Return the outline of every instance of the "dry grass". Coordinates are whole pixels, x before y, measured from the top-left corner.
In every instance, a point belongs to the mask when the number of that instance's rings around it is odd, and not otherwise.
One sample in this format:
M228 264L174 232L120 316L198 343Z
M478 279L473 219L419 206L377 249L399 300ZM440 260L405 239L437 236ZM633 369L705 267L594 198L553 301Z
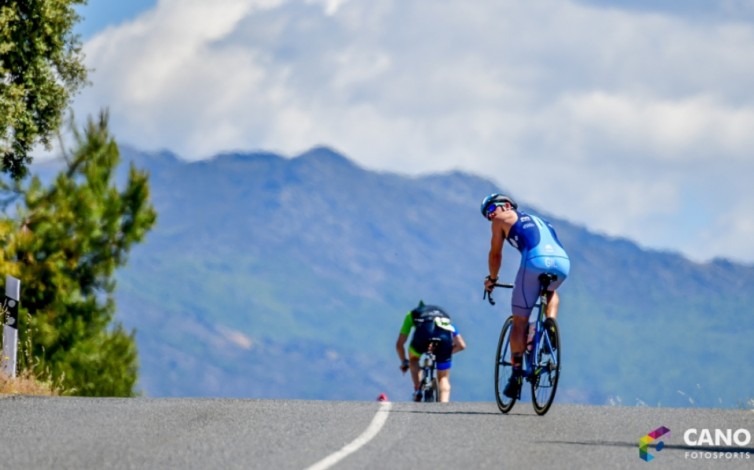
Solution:
M26 395L49 396L57 396L61 392L51 382L38 379L30 371L23 371L14 378L9 377L0 371L0 395Z

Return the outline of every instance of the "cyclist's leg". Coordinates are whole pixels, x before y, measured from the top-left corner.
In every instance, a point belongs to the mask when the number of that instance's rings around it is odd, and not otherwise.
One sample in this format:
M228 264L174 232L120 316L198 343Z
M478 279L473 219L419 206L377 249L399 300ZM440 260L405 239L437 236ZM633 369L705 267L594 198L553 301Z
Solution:
M514 369L516 364L520 364L520 360L525 350L528 330L528 323L531 312L536 302L539 292L539 282L538 278L539 272L531 267L528 263L523 263L517 273L511 300L513 317L513 324L510 339L511 352L514 364Z
M409 368L415 392L420 386L420 368L419 363L420 355L411 346L409 349Z
M526 346L528 327L528 313L526 316L517 314L513 314L513 324L510 339L511 355L514 369L520 367L522 363L522 359Z
M433 325L429 322L426 322L416 327L409 347L409 366L411 370L414 383L414 401L421 401L420 389L422 379L419 361L421 355L427 352L430 340L432 336Z
M421 385L421 383L419 360L422 353L422 342L420 337L417 340L416 333L409 346L408 350L409 368L413 384L414 398L416 401L416 395Z
M512 374L503 391L503 395L514 399L518 397L522 382L523 370L523 357L526 346L529 318L538 297L540 284L538 278L540 272L533 267L529 261L523 261L517 274L512 295L512 307L513 319L510 339Z
M512 372L502 394L511 399L515 399L519 396L523 373L523 357L526 346L529 318L537 296L531 297L531 273L523 263L517 274L512 295L512 324L510 336L510 344L512 368Z
M548 302L545 313L547 318L557 319L557 315L559 306L559 295L556 289L561 285L568 275L568 269L563 269L559 267L557 269L549 271L555 274L559 277L555 282L548 287L547 298ZM556 263L559 265L562 263Z
M450 368L442 370L437 369L437 376L439 392L439 402L449 402L451 388L449 376L450 374Z
M435 350L436 364L436 370L439 392L439 402L448 402L450 397L450 391L451 387L449 377L450 369L452 365L453 336L450 331L444 331L436 332L441 339Z
M547 318L551 318L556 319L559 305L559 296L556 291L552 290L547 293L547 297L548 301L545 313Z
M557 318L559 303L559 296L556 290L565 280L569 274L570 266L570 260L566 257L542 257L531 261L534 268L543 273L549 273L557 275L557 279L548 286L548 292L547 297L548 303L545 314L547 318Z
M556 321L557 319L560 299L557 290L567 277L569 273L570 263L568 258L557 258L551 259L551 263L546 271L557 276L557 280L548 286L547 299L548 302L545 311L545 315L547 319L545 322L545 328L548 332L551 345L555 348L559 348L557 341L557 336L553 331L555 327L550 323L550 319Z

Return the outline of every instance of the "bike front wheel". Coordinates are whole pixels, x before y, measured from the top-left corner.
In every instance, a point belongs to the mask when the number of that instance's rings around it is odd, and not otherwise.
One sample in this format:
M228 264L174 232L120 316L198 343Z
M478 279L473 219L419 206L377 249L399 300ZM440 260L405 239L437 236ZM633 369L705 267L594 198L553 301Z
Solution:
M557 322L553 319L547 318L543 324L544 330L536 356L536 361L533 365L533 380L531 381L532 399L534 410L539 415L544 415L549 409L554 399L560 375L561 359L561 344Z
M513 365L510 344L510 336L512 329L513 320L510 316L505 322L501 330L496 356L495 375L495 394L498 407L502 413L508 413L512 408L515 403L516 399L505 396L503 391L507 383L513 372Z

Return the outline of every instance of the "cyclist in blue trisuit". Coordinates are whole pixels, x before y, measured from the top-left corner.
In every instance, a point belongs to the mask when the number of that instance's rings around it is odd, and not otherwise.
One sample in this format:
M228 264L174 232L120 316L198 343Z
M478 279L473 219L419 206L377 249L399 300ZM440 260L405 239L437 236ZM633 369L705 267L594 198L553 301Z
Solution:
M410 369L412 379L414 387L414 401L421 401L419 370L419 357L428 350L430 339L438 338L439 343L433 351L436 357L436 367L440 402L448 402L450 398L450 370L452 363L452 355L465 349L466 345L464 340L446 312L440 307L432 305L426 305L421 300L419 305L408 313L405 317L396 342L396 351L401 362L400 368L403 373ZM409 353L407 360L405 345L412 328L414 332L408 349Z
M503 244L505 240L521 252L521 263L515 279L512 300L513 326L510 337L510 342L513 364L513 374L502 393L510 398L516 398L522 383L522 359L526 344L529 317L539 295L540 283L538 278L540 274L549 273L557 275L557 279L548 286L548 302L546 312L545 328L549 331L548 320L556 318L559 302L559 298L556 290L568 276L570 267L569 258L550 223L536 216L518 210L518 205L510 198L501 194L494 193L484 198L481 205L481 214L491 222L491 245L488 258L489 275L484 280L485 289L489 294L493 291L502 263Z

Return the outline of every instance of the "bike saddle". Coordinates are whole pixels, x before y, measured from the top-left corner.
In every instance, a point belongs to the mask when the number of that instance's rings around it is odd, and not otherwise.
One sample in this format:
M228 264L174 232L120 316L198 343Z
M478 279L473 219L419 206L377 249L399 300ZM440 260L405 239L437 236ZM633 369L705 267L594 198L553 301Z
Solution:
M555 282L558 278L559 277L555 274L551 273L542 273L538 278L541 284L545 287L546 287L553 282Z

